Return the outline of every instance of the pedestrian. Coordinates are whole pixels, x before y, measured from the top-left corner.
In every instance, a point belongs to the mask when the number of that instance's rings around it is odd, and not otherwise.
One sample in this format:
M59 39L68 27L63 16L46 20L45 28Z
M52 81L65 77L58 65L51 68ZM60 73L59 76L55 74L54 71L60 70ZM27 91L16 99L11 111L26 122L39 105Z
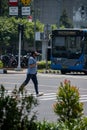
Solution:
M24 87L29 83L30 79L31 79L34 84L34 86L37 98L38 96L42 96L43 94L44 93L39 93L38 89L38 85L37 74L37 62L36 57L39 56L39 53L35 51L32 51L29 57L28 64L27 75L25 80L22 84L19 89L19 93L21 91L23 91Z

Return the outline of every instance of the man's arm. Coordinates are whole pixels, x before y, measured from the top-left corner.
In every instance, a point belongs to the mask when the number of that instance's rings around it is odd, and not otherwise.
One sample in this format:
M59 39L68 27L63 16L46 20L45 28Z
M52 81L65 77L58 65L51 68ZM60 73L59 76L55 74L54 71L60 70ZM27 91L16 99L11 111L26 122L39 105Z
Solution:
M36 64L29 64L30 69L31 68L36 67Z

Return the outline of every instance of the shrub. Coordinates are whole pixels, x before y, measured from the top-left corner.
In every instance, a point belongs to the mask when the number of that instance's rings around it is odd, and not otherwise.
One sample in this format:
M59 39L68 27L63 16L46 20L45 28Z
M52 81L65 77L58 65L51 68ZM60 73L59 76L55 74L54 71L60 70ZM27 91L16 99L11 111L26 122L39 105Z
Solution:
M42 121L44 122L38 122L37 126L37 130L60 130L59 127L60 126L55 123L50 123L46 121ZM61 130L63 130L62 128Z
M38 104L37 100L32 96L34 95L31 95L27 96L27 92L25 91L20 95L19 96L18 91L16 87L14 89L11 94L12 95L8 95L6 91L6 90L2 84L0 87L0 130L7 130L5 129L10 130L29 130L27 129L31 127L34 122L36 118L36 114L37 113L33 112L31 117L31 112L34 107Z
M0 59L0 69L3 68L3 63Z
M38 69L45 69L46 67L46 61L39 61L38 64ZM48 70L50 67L50 61L48 61Z
M67 122L68 126L69 125L75 121L76 120L80 120L83 114L83 102L82 104L79 100L80 96L79 93L78 88L70 84L70 81L66 80L65 79L64 83L60 83L60 85L58 89L57 96L57 102L53 105L54 109L54 111L59 117L59 121L66 122Z

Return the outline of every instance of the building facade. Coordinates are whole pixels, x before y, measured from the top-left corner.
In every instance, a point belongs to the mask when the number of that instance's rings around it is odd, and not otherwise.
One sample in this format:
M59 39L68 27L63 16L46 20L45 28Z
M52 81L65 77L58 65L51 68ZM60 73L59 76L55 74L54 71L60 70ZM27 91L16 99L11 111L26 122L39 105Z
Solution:
M35 16L34 18L40 20L42 23L47 24L57 24L59 27L59 21L60 17L62 14L63 10L66 10L68 16L71 20L74 26L74 27L87 26L86 23L87 25L87 1L85 0L72 0L74 1L66 0L34 0L34 4Z

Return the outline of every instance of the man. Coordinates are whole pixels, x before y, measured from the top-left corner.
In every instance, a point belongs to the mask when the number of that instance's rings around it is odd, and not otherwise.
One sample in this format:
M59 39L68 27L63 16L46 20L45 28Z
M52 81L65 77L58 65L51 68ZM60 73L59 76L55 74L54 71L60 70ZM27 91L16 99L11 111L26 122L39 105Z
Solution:
M38 90L38 86L37 73L37 64L36 57L40 54L35 51L32 51L28 61L28 65L27 74L26 78L22 85L20 86L19 91L19 92L24 90L22 89L27 85L31 78L32 80L33 81L36 94L37 97L40 96L44 95L42 94L44 93L39 93Z

